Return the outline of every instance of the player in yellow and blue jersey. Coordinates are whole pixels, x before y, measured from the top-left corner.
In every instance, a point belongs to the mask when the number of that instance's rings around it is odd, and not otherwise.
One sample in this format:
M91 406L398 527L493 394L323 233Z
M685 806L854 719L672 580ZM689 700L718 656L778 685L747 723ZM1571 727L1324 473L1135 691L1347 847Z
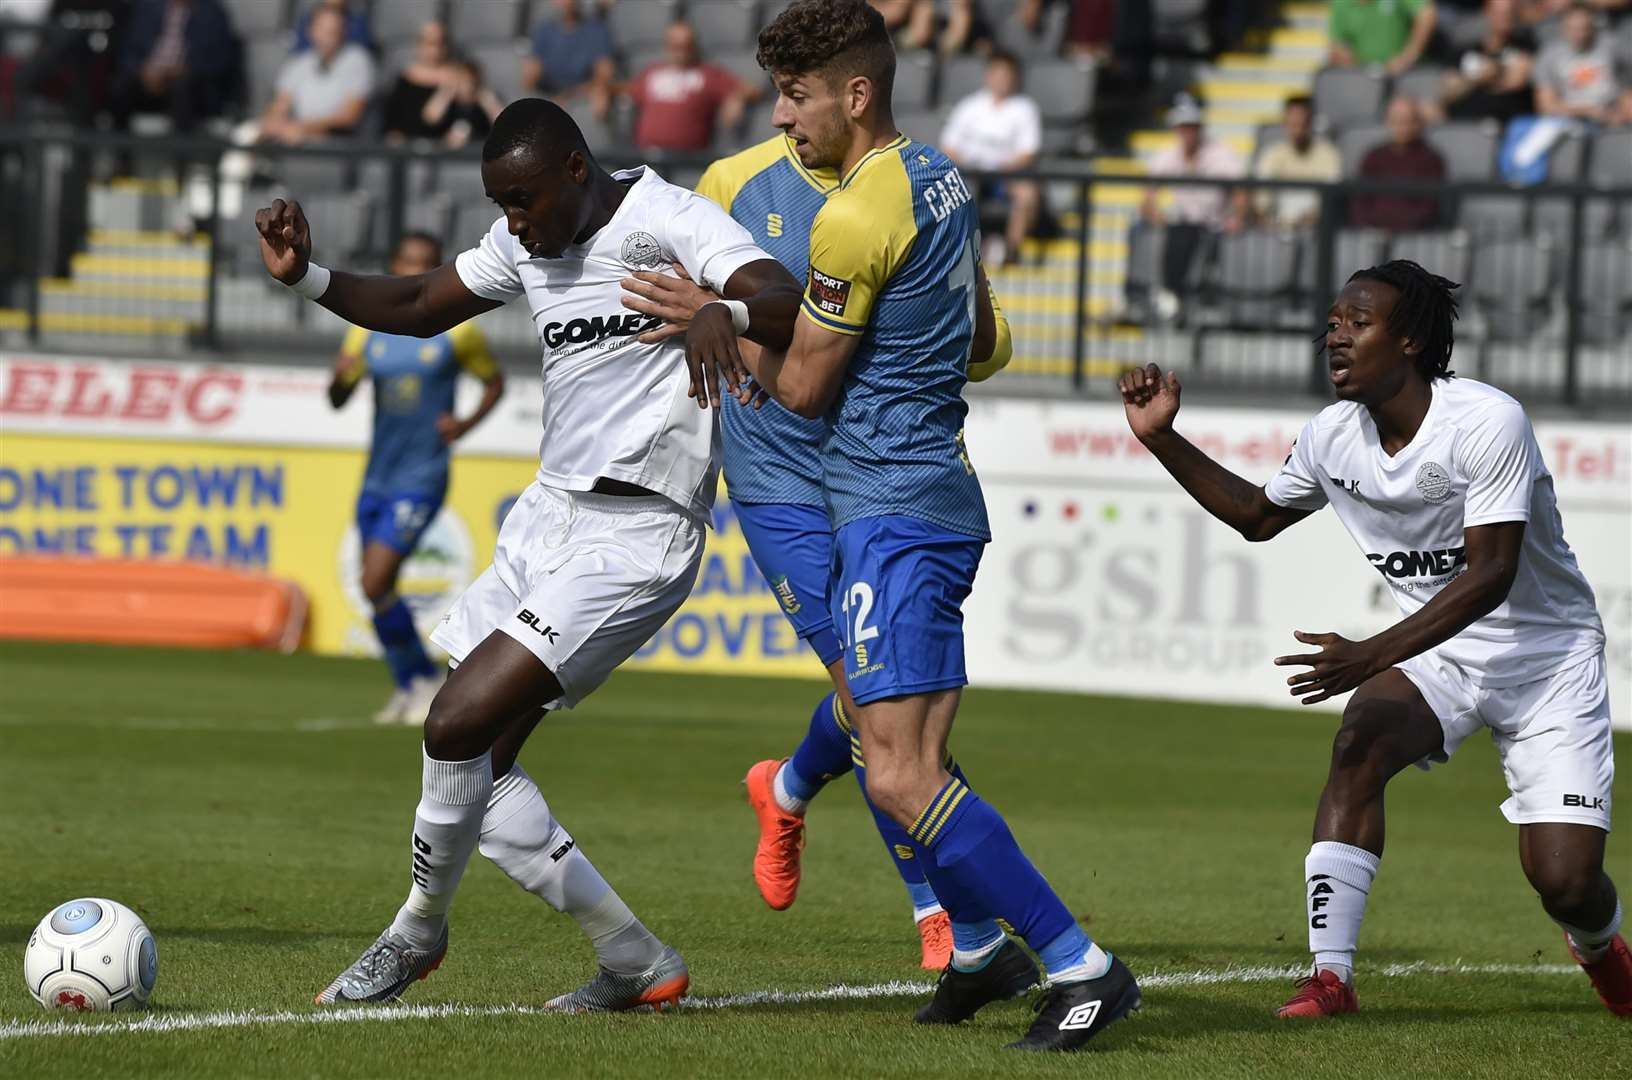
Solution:
M981 309L975 202L954 165L939 150L897 132L889 100L896 62L881 16L862 0L796 0L760 35L758 58L779 90L772 121L787 134L804 169L835 168L841 178L812 224L806 293L786 353L738 348L737 335L780 310L763 301L706 305L692 320L686 335L693 362L746 366L758 384L793 413L826 419L820 454L824 497L836 536L829 592L873 803L906 829L938 895L954 914L954 954L919 1022L958 1022L988 1002L1016 994L1037 968L989 918L980 937L958 935L958 911L1002 918L1036 951L1050 975L1047 992L1019 1049L1075 1050L1139 1005L1139 989L1127 967L1089 939L1019 847L999 813L946 768L946 743L966 679L960 614L989 534L980 486L961 436L969 358L991 348L993 320Z
M793 903L800 880L805 809L828 782L856 768L858 782L866 774L845 705L843 653L834 630L827 593L834 538L822 491L820 449L825 422L798 416L773 401L759 409L725 408L720 417L728 494L751 553L792 626L828 668L836 688L813 709L806 736L788 759L760 761L749 770L745 786L761 827L753 874L762 896L773 909L783 910ZM788 137L781 134L710 166L697 190L721 206L748 229L757 243L801 279L807 277L810 227L839 178L833 169L810 171L801 164ZM901 826L870 804L881 835L910 895L925 968L939 971L948 965L952 948L952 927ZM703 292L671 276L646 274L638 288L648 298L699 305ZM971 367L971 379L987 379L1006 364L1011 354L1007 324L989 291L984 302L992 307L998 331L994 350Z
M350 328L337 357L328 396L337 410L345 404L365 376L373 379L375 404L370 453L356 512L361 549L361 586L373 609L373 622L396 689L375 718L378 723L422 723L441 680L426 653L409 608L396 591L399 570L441 508L447 487L451 444L483 420L503 395L503 377L473 321L433 338L417 338ZM442 264L440 241L427 233L404 234L391 260L391 273L400 276L427 273ZM468 418L454 416L455 389L461 371L481 380L484 390L480 403Z

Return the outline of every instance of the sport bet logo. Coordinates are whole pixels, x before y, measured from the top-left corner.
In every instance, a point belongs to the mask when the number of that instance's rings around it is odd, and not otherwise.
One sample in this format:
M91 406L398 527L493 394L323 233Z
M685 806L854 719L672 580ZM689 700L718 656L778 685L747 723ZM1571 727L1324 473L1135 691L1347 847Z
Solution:
M825 274L811 266L809 274L809 292L819 311L827 314L841 316L845 313L852 286L850 281Z
M1060 1031L1081 1030L1091 1027L1101 1007L1101 1000L1097 1000L1075 1006L1070 1010L1058 1025Z

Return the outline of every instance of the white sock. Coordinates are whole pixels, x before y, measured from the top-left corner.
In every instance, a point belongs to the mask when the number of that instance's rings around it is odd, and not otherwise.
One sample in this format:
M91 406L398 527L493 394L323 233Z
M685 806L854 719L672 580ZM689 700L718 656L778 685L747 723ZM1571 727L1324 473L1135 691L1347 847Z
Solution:
M1589 964L1599 959L1608 951L1611 941L1622 926L1623 910L1621 901L1617 899L1615 910L1609 923L1603 928L1597 931L1587 931L1556 920L1559 926L1565 930L1578 955Z
M1380 857L1360 848L1333 841L1321 841L1313 844L1306 859L1306 898L1309 917L1309 945L1316 970L1330 970L1352 984L1354 954L1369 892L1380 862Z
M938 914L943 913L944 909L941 904L937 903L921 908L915 907L913 911L913 919L915 923L920 923L924 920Z
M484 752L479 758L461 762L439 761L424 755L421 802L417 806L411 847L413 884L408 897L395 918L391 930L419 948L431 948L440 936L455 892L476 843L492 785L490 755Z
M794 816L803 817L808 809L809 801L797 798L790 793L784 783L784 771L788 768L785 761L778 770L773 782L773 799L784 812Z
M556 821L535 782L518 764L495 783L481 824L480 851L520 886L574 919L594 945L600 965L616 973L632 974L647 970L661 958L664 946L635 916L577 846L570 834Z
M953 967L963 971L974 971L983 968L988 959L1006 942L1007 936L1001 933L987 944L975 949L960 949L954 946L952 957Z
M1059 984L1084 981L1101 977L1109 971L1111 964L1111 957L1097 943L1092 943L1080 962L1058 972L1048 972L1048 980L1049 984Z

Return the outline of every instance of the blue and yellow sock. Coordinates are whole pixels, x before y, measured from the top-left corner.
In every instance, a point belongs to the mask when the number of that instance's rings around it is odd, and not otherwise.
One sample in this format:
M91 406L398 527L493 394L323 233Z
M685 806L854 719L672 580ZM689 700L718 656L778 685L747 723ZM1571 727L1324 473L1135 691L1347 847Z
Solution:
M387 664L398 688L406 688L414 677L432 676L436 672L424 648L410 611L399 595L383 608L377 609L373 617L373 623Z
M866 794L865 765L861 760L858 746L855 770L862 795L873 815L879 832L890 852L914 905L914 921L933 913L937 907L948 914L954 940L954 966L967 970L978 970L988 962L1004 938L1004 933L986 909L953 879L938 868L930 854L912 841L907 831L877 808ZM954 762L951 766L961 782L962 776Z
M945 784L907 831L916 843L929 852L937 868L959 888L978 898L984 909L1005 918L1020 937L1033 947L1053 978L1068 981L1102 975L1110 960L1077 925L1066 907L1022 851L1002 817L955 775Z
M829 781L852 769L852 747L849 726L836 692L829 692L813 711L806 735L780 772L777 783L791 799L803 804L814 798Z

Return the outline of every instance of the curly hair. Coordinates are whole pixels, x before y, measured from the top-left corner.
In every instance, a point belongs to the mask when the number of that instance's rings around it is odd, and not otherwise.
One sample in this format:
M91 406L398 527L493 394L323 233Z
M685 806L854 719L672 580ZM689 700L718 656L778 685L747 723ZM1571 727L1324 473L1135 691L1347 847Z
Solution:
M1454 344L1453 322L1458 318L1458 301L1453 294L1461 285L1429 271L1411 260L1395 260L1357 271L1349 280L1374 281L1392 286L1399 293L1388 319L1389 332L1418 344L1420 349L1413 362L1426 381L1454 376L1449 366Z
M881 100L890 101L896 65L894 50L882 16L865 0L796 0L759 34L756 59L761 68L774 75L819 74L831 87L853 76L863 76L872 81Z

